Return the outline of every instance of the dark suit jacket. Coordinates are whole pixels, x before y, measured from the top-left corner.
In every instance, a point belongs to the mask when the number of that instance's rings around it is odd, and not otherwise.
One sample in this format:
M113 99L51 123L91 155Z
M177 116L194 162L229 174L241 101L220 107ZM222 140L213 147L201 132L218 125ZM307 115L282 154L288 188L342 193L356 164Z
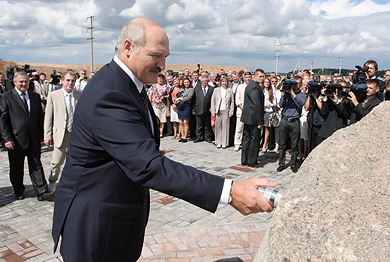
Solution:
M264 95L261 87L258 82L253 80L249 83L245 89L244 98L243 109L241 117L241 120L244 124L258 126L259 124L264 125Z
M159 155L159 131L153 114L154 135L152 135L149 118L137 89L130 77L113 61L97 72L83 92L79 100L75 111L72 132L65 165L56 193L52 234L56 247L62 234L61 253L65 261L136 261L140 255L149 211L149 188L157 190L185 200L212 212L216 210L222 190L224 179L178 163ZM149 102L149 112L153 111Z
M203 94L203 88L201 85L197 85L194 89L194 94L193 98L195 102L193 109L193 110L196 114L197 115L201 115L205 113L206 112L210 112L211 104L211 99L214 89L215 88L209 85L208 84L208 89L205 97Z
M29 90L27 91L30 99L30 114L26 109L20 97L15 88L2 94L0 100L0 108L1 116L0 120L1 124L1 135L3 143L10 141L18 142L24 150L30 145L30 138L34 146L40 147L41 140L43 139L43 112L41 106L41 101L39 95Z
M327 138L332 135L335 131L344 127L347 125L347 117L344 113L342 103L338 104L340 105L335 105L333 101L329 99L327 101L323 102L322 101L322 106L320 110L320 114L321 114L325 121L322 125L318 134L320 137Z
M376 97L375 98L369 99L366 105L363 108L363 103L360 103L352 109L351 117L350 118L350 124L352 124L357 122L360 120L370 112L371 112L373 108L381 103L381 100Z

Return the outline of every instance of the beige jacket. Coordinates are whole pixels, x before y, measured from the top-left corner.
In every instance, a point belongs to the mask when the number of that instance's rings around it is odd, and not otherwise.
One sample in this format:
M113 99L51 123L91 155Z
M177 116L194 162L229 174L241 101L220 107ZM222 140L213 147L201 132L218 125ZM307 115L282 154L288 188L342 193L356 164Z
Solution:
M44 140L53 140L54 146L59 147L61 146L63 141L66 128L66 124L67 116L65 99L62 87L61 89L48 93L44 122ZM75 90L73 91L74 103L74 109L82 92Z

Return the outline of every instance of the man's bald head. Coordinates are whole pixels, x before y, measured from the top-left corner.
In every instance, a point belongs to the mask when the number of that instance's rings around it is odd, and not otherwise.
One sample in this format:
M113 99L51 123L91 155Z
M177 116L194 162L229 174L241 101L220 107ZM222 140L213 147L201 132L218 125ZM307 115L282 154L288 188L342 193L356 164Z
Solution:
M123 45L126 39L131 40L131 44L137 54L141 48L146 45L147 36L157 30L165 31L156 23L152 20L148 18L137 18L132 20L122 27L120 34L119 34L115 49L116 54L119 55L123 50Z

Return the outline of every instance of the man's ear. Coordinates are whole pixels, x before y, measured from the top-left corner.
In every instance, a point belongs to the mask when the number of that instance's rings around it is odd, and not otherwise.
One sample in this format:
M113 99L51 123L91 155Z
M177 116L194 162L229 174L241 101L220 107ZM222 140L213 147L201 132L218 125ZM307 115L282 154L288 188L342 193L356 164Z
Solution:
M130 56L131 53L135 51L134 50L132 46L131 41L128 39L126 39L123 44L123 51L126 55Z

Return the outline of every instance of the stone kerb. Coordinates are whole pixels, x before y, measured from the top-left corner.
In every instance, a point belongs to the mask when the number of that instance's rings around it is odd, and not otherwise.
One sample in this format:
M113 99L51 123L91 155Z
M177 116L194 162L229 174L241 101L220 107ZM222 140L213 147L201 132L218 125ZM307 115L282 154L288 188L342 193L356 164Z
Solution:
M259 249L255 261L286 261L390 261L390 128L390 102L383 102L359 122L353 125L338 131L311 152L287 190L276 211L272 222Z

